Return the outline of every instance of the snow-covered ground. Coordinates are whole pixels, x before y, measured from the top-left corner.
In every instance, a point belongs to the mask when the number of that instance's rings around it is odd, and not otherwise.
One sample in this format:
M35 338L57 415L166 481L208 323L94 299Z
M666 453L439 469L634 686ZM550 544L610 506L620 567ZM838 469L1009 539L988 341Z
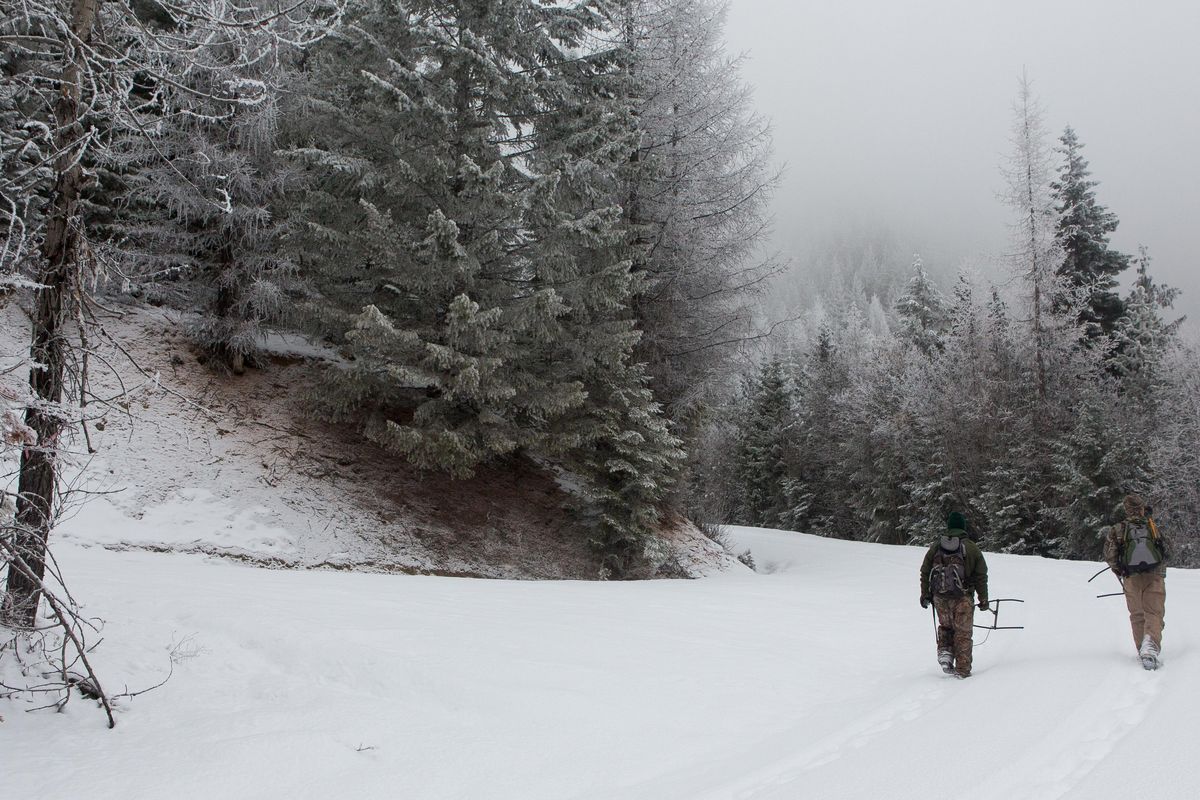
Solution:
M752 549L763 574L732 572L700 580L628 583L495 581L420 576L259 569L195 555L121 552L63 544L57 552L75 593L108 624L94 661L109 690L149 686L166 675L175 648L175 673L161 689L122 702L115 730L105 730L103 714L78 697L59 715L0 700L3 796L51 798L589 798L754 798L921 798L962 795L974 800L1192 798L1200 781L1193 736L1200 716L1197 619L1200 575L1171 570L1163 670L1147 674L1136 663L1121 598L1094 599L1117 585L1108 574L1087 585L1097 565L990 555L992 595L1026 600L1003 609L1001 621L1027 629L992 633L976 651L975 676L963 682L944 676L935 664L931 617L917 605L920 549L833 541L782 532L739 529L733 538Z
M271 334L266 341L267 364L242 376L222 375L199 363L185 334L188 317L161 310L126 309L122 318L105 320L106 335L96 344L97 364L116 364L122 377L93 365L92 379L100 396L118 396L118 402L89 405L89 439L76 427L65 451L65 480L74 490L54 534L55 541L120 550L142 549L216 555L273 566L515 578L585 578L599 574L601 564L574 522L553 471L522 462L478 470L475 478L461 481L419 471L366 441L352 425L329 425L314 417L312 401L326 364L338 359L338 354L294 335ZM20 306L25 297L0 305L0 390L23 397L28 325ZM664 531L674 567L693 575L738 568L737 561L681 520ZM0 492L16 493L17 448L0 449Z

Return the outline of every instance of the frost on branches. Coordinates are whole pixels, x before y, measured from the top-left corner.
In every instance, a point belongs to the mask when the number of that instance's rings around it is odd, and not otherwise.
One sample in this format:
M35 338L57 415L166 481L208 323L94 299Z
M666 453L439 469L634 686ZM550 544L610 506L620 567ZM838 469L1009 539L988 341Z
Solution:
M4 64L0 74L0 113L5 121L0 147L0 274L21 271L38 284L32 322L30 387L32 398L24 422L37 436L37 445L24 448L18 490L14 547L24 568L8 570L5 620L21 628L33 625L41 595L47 537L54 526L58 460L70 417L57 411L67 399L67 370L77 351L69 345L68 329L85 342L94 308L88 290L110 270L118 270L109 246L116 244L110 224L118 212L114 198L130 159L129 141L153 142L155 130L213 110L204 103L224 104L227 110L262 100L262 88L248 71L258 51L244 46L250 37L269 36L274 44L307 42L324 34L324 22L337 16L337 6L301 3L286 10L227 2L130 4L95 0L6 0L0 20ZM224 82L192 81L188 76L211 70L208 48L224 48L234 53L232 71ZM73 370L80 399L86 392L86 367ZM191 186L206 202L220 204L223 199Z
M325 409L333 419L362 420L367 435L419 466L467 476L483 462L522 451L560 459L580 470L592 483L589 517L638 541L650 536L676 447L632 354L639 337L632 308L639 278L632 272L631 233L620 209L620 173L632 149L625 49L606 40L606 3L555 4L508 0L481 5L416 2L402 6L370 2L355 7L350 25L310 54L303 107L287 133L289 154L309 175L309 189L291 211L305 220L304 237L309 254L302 271L314 291L305 309L314 328L343 342L353 361L331 375ZM622 538L596 533L624 562ZM632 506L607 502L614 492ZM631 455L636 442L646 460Z

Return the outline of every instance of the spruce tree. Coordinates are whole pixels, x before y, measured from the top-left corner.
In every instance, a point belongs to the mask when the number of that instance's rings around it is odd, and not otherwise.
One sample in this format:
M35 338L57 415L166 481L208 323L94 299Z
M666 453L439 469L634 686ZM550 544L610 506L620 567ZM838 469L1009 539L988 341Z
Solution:
M124 206L130 209L115 226L124 238L121 259L131 265L127 278L133 293L195 306L201 312L189 331L214 364L240 374L248 363L256 363L265 332L263 323L280 317L295 265L285 244L288 224L278 216L280 201L291 180L290 170L276 155L280 92L295 79L289 65L294 50L266 32L250 32L238 42L224 42L172 61L179 78L160 87L168 105L189 110L124 138L127 157L123 166Z
M1060 500L1055 507L1048 509L1048 514L1055 519L1063 531L1063 538L1055 555L1072 558L1097 559L1101 556L1103 531L1115 521L1113 513L1127 492L1149 486L1148 471L1150 441L1140 419L1123 406L1100 380L1090 386L1086 397L1076 409L1076 418L1069 435L1056 447L1053 459L1055 482Z
M318 294L313 310L336 336L341 330L355 362L335 383L334 415L354 417L368 411L367 434L419 465L464 475L486 459L538 444L550 422L583 403L585 392L578 370L566 375L548 356L563 344L564 325L586 322L564 293L577 282L618 295L605 301L618 310L629 279L617 275L619 258L611 258L598 275L579 276L560 245L562 219L543 210L572 163L545 164L542 152L549 144L542 116L580 112L597 97L580 94L571 53L600 21L586 6L552 7L522 0L485 4L416 2L397 9L388 3L364 2L346 33L310 60L313 87L292 152L309 165L315 189L297 207L314 220L308 231L313 253L304 270ZM577 236L610 237L616 214L596 205L570 222ZM610 331L621 348L630 341L631 331L597 325L590 337Z
M1171 377L1170 381L1156 392L1158 412L1153 434L1147 438L1150 449L1150 470L1153 480L1141 488L1154 504L1156 521L1173 536L1176 550L1172 557L1179 566L1194 566L1200 563L1200 353L1193 347L1181 346L1172 349L1163 363L1163 374Z
M794 529L829 534L844 514L844 483L835 442L839 427L839 395L847 388L849 366L839 346L837 331L827 322L819 327L816 338L797 375L795 392L797 411L794 437L797 467L788 483L788 525Z
M1049 392L1050 350L1053 346L1053 331L1057 326L1051 315L1066 312L1061 309L1058 270L1062 262L1062 253L1057 239L1058 213L1051 195L1052 171L1049 148L1046 143L1042 107L1033 95L1031 82L1024 74L1019 84L1018 100L1014 107L1011 140L1014 148L1004 170L1007 186L1005 198L1015 217L1012 227L1012 267L1025 282L1029 291L1031 346L1034 365L1033 388L1039 401L1046 401Z
M1118 227L1119 221L1115 215L1097 202L1094 189L1099 183L1089 179L1091 173L1081 152L1083 147L1074 130L1068 126L1061 136L1058 151L1063 157L1057 180L1051 183L1052 194L1059 217L1056 234L1064 259L1056 271L1063 279L1062 290L1080 292L1082 296L1078 314L1086 338L1093 341L1104 335L1112 334L1123 311L1122 300L1114 290L1118 284L1118 277L1129 265L1129 257L1109 247L1109 235ZM1056 303L1062 307L1067 301L1060 296Z
M1184 318L1167 321L1165 315L1179 294L1178 289L1156 283L1149 272L1150 257L1143 247L1135 261L1137 276L1128 296L1123 302L1124 313L1117 323L1113 333L1115 347L1108 358L1108 366L1126 391L1147 402L1153 402L1155 391L1166 381L1160 366L1175 341Z
M747 524L778 527L787 513L785 490L791 476L789 461L793 423L792 394L781 363L773 359L764 365L748 390L745 416L740 424L737 466L742 493L740 516Z
M898 335L928 356L943 348L942 335L949 320L946 300L925 271L921 257L916 255L912 264L913 273L903 294L896 300L895 307L900 321Z
M590 526L592 546L601 554L608 578L640 577L659 565L665 556L657 533L661 523L661 511L684 455L649 387L649 380L641 365L623 366L624 375L614 375L608 369L604 380L596 383L589 395L587 442L570 461L587 480L583 516Z
M386 2L363 2L346 32L309 59L310 95L291 132L291 154L307 167L311 188L295 205L309 221L303 273L315 292L308 310L327 334L342 340L353 361L332 373L326 407L333 418L360 420L367 435L418 466L464 476L488 460L523 451L562 460L585 478L586 516L612 575L626 575L649 544L680 453L633 353L640 337L631 303L641 280L632 268L632 237L618 200L633 141L626 52L604 44L605 19L591 2L549 5L531 0L463 3L415 2L398 9Z
M848 527L838 532L843 536L890 544L908 543L905 520L910 511L911 498L912 464L919 455L914 451L913 430L899 421L905 418L905 372L915 351L891 338L879 338L873 344L872 355L853 378L841 406L843 420L837 449L849 489L847 517Z

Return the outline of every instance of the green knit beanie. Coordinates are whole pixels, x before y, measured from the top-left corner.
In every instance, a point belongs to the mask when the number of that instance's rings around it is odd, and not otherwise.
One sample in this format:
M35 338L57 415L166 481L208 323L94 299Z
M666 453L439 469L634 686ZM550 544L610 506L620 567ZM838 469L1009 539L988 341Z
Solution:
M948 514L947 519L947 528L953 530L966 531L966 521L964 516L961 512L955 511Z

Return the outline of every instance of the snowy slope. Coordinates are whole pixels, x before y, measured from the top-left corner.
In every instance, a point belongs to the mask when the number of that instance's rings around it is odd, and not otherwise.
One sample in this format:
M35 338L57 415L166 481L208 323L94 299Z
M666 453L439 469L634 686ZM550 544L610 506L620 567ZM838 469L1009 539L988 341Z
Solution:
M1152 775L1157 800L1192 798L1200 778L1193 742L1200 701L1196 691L1200 579L1191 571L1170 572L1163 670L1146 674L1135 662L1121 598L1093 599L1116 585L1108 575L1088 585L1096 565L990 555L993 596L1026 599L1007 621L1028 629L994 633L976 652L976 675L965 682L943 676L935 664L930 616L917 605L920 550L826 540L795 534L741 528L734 537L752 550L764 574L732 573L700 580L628 583L491 581L438 577L256 569L190 555L109 551L64 544L58 555L88 611L109 621L95 661L111 686L146 687L167 674L171 646L184 642L173 677L162 689L123 702L116 730L106 731L102 713L77 698L61 716L0 700L5 796L53 798L640 798L646 800L677 798L930 798L950 779L972 800L1051 798L1127 800Z
M481 469L468 481L420 471L365 441L352 425L334 426L313 420L311 395L321 382L322 367L338 355L294 336L272 335L267 343L270 363L241 376L219 375L198 362L184 333L186 317L158 310L126 309L122 317L104 320L105 337L97 334L92 379L98 395L121 398L107 405L94 403L88 408L90 453L77 426L65 452L67 482L80 491L72 495L53 539L120 550L145 549L218 555L273 566L516 578L590 578L600 573L600 562L566 507L568 500L551 472L522 461ZM689 574L740 568L738 563L689 524L674 520L666 533L676 567ZM28 325L16 300L0 304L0 387L22 392ZM16 448L0 453L0 491L15 492Z

